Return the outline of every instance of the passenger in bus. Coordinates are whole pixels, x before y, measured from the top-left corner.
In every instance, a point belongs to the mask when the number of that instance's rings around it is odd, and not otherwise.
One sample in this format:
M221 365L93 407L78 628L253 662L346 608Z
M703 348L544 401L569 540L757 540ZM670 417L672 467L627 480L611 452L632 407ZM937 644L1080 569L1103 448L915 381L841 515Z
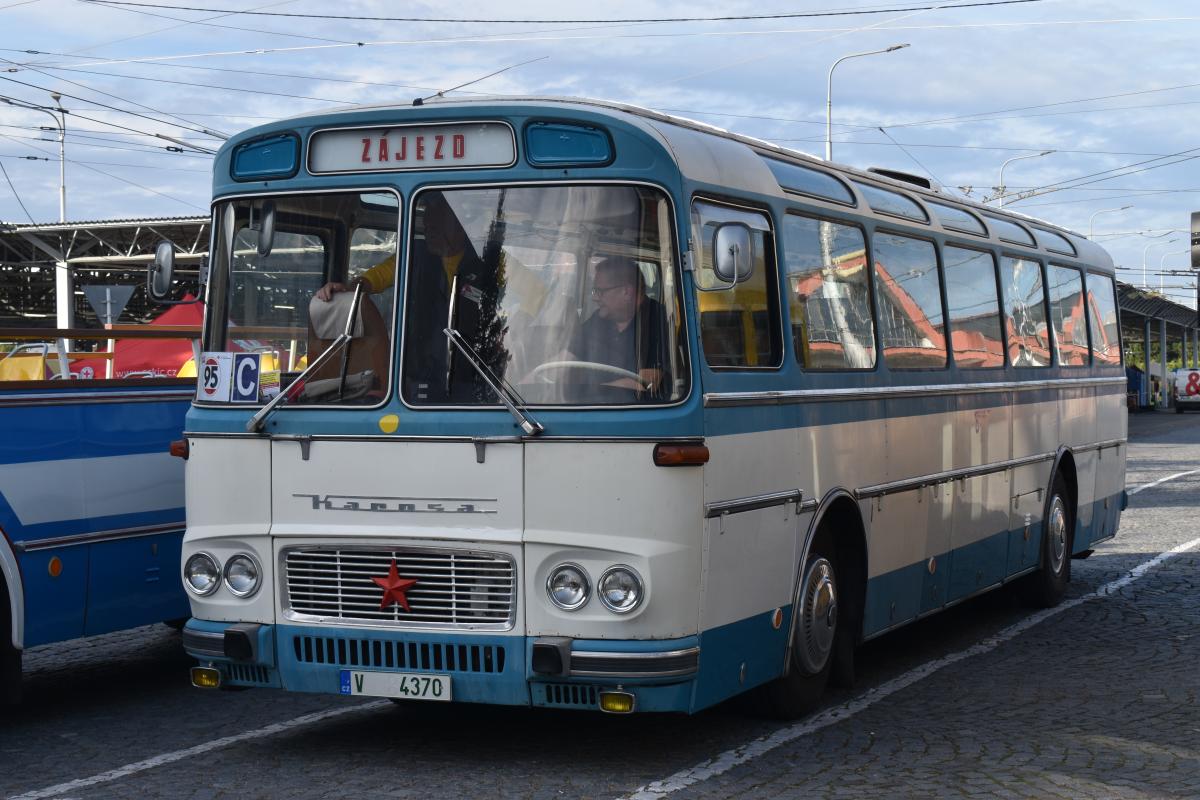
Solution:
M669 362L666 312L661 303L647 295L644 278L637 264L627 257L611 256L596 264L591 294L597 308L576 332L567 349L571 357L580 361L609 365L637 375L638 379L594 373L588 377L598 386L637 391L641 397L658 397L671 388L664 385Z
M406 306L405 369L406 395L421 401L492 401L490 390L480 384L476 371L448 343L443 329L454 326L493 369L506 358L495 350L503 331L496 331L497 269L487 267L476 252L459 219L441 192L423 194L419 207L423 212L424 240L412 240L410 301ZM383 292L395 284L396 258L390 257L367 270L348 285L338 282L326 283L315 295L325 301L336 293L353 290L360 283L371 293Z

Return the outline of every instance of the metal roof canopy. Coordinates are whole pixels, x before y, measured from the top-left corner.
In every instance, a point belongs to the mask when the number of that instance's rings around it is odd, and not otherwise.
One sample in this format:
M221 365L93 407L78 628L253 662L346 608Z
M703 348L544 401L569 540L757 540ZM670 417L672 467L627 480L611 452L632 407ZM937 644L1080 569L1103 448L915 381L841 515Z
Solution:
M4 224L0 229L0 261L10 263L43 264L49 261L102 270L107 268L124 270L134 266L143 267L153 261L156 244L165 239L176 243L177 260L198 262L207 252L210 217L206 216L116 220L104 220L28 225Z
M1157 293L1141 289L1129 284L1118 282L1118 303L1122 315L1133 314L1149 319L1164 320L1170 324L1190 329L1198 327L1197 311L1191 308L1166 299Z

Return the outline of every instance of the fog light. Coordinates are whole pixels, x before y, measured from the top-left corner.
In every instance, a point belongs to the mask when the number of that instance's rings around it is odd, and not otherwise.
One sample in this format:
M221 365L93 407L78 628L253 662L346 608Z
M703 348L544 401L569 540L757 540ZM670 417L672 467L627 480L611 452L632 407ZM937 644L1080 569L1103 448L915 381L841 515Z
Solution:
M600 707L602 711L610 713L630 713L634 711L635 705L635 699L633 694L623 691L602 691L599 696Z
M243 553L235 555L227 562L224 572L225 584L234 595L240 598L247 598L254 594L259 589L261 572L256 561L249 555Z
M564 610L572 611L582 607L587 602L590 588L587 575L583 568L574 564L566 563L553 568L547 580L547 593L549 598L554 605Z
M614 613L623 614L631 612L641 603L644 592L640 576L630 566L618 565L610 568L603 573L598 584L598 595L603 605Z
M219 688L221 681L221 675L218 669L211 667L194 667L190 670L192 686L199 688L212 689Z
M201 552L194 554L187 559L183 571L185 585L196 595L205 596L212 594L218 587L221 579L221 570L215 559L209 554Z

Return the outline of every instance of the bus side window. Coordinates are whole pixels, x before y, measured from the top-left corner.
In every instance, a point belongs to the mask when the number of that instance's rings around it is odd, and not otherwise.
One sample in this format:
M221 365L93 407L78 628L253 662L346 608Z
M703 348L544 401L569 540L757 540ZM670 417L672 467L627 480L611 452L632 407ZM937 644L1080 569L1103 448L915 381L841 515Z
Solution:
M874 328L869 291L865 237L858 227L789 214L783 224L783 245L789 309L794 347L800 364L809 369L871 369L875 364Z
M873 248L876 297L884 359L889 368L937 368L946 366L947 356L940 276L935 247L931 242L878 231L873 239Z
M994 258L990 253L951 245L947 245L942 249L951 329L950 339L956 365L961 368L997 368L1005 365L1004 344Z
M1005 315L1008 332L1010 363L1017 367L1044 367L1050 365L1049 339L1045 307L1046 299L1040 264L1036 261L1004 255L1001 260L1001 282L1004 295Z
M695 276L701 341L707 362L712 367L752 368L777 367L781 364L782 350L774 268L774 245L768 217L761 213L698 201L693 204L694 239L698 244L698 261ZM734 274L722 276L716 267L714 250L718 232L724 225L728 233L735 226L740 226L749 252L739 254L741 267Z
M1049 287L1051 316L1055 338L1055 348L1060 366L1086 366L1089 360L1087 332L1085 323L1083 282L1079 270L1050 263L1047 273Z
M1119 325L1113 280L1108 276L1090 273L1087 276L1087 296L1088 316L1091 329L1091 346L1095 365L1120 365L1122 357Z

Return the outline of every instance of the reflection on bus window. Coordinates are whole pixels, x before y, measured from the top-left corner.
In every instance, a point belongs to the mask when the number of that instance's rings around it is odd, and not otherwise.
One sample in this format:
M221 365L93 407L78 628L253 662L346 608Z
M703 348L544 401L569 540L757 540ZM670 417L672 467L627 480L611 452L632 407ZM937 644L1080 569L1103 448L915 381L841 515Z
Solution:
M947 245L943 250L943 254L952 346L956 365L965 368L986 368L1003 367L1005 362L999 298L998 298L994 258L988 253Z
M935 249L932 243L892 234L878 233L874 239L875 284L880 330L885 363L891 368L928 368L945 367L947 360L940 282Z
M615 405L675 402L687 392L688 380L668 205L664 196L651 190L618 186L555 186L426 191L416 197L407 265L402 395L412 405L498 405L500 400L481 373L481 366L510 384L528 404ZM453 345L444 332L452 328L467 345L467 354Z
M785 217L783 230L786 282L794 348L801 363L809 369L869 369L875 365L874 331L868 285L865 239L861 230L855 227L793 215Z
M1055 336L1055 346L1059 364L1066 366L1085 366L1088 362L1088 342L1084 313L1082 276L1078 270L1051 264L1047 274L1052 322Z
M1010 363L1019 367L1044 367L1050 365L1049 337L1045 309L1045 294L1039 262L1004 255L1001 262L1001 276L1008 333Z
M707 362L713 367L774 367L780 364L782 347L776 322L778 318L773 262L774 244L765 215L697 201L692 209L696 241L702 243L696 281L702 344ZM712 245L717 228L724 223L742 223L751 229L752 271L746 279L732 285L719 279L713 269Z
M1119 332L1119 325L1113 280L1107 276L1096 274L1087 274L1087 290L1092 353L1096 364L1120 365L1122 360Z

